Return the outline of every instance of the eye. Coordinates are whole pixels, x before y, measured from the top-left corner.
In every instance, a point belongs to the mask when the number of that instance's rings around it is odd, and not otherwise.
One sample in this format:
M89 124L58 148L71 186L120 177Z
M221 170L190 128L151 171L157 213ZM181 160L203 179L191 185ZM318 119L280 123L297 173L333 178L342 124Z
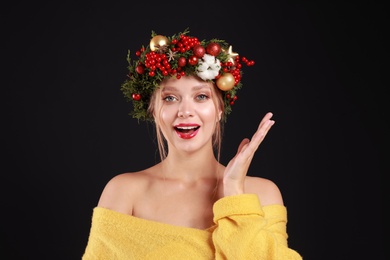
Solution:
M177 98L171 95L169 95L164 97L163 96L163 100L167 102L173 102L173 101L177 100Z
M204 100L208 100L209 98L209 96L205 94L200 94L196 96L196 99L201 101Z

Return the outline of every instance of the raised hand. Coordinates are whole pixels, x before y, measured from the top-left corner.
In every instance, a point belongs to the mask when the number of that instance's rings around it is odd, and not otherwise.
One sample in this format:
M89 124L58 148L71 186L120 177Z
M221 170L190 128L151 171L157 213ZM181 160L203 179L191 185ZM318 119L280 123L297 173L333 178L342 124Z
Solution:
M244 193L244 181L254 155L258 148L273 125L274 125L275 121L271 119L273 115L270 111L263 118L260 123L257 130L252 137L252 139L244 138L241 142L238 148L236 155L230 160L225 169L223 182L224 192L224 196L236 195Z

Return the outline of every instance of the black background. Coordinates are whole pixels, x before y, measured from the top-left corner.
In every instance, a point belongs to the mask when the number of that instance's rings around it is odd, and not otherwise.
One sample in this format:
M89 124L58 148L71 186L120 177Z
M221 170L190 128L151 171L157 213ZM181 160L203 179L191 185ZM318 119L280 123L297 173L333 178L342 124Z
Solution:
M385 259L384 246L383 177L389 170L385 155L388 128L387 99L384 77L388 51L384 44L384 35L388 34L384 5L375 3L299 1L275 1L251 3L236 1L232 3L217 1L180 2L164 1L155 3L146 1L77 2L31 1L10 3L1 9L2 47L2 129L1 234L0 255L2 259L80 259L88 239L92 211L106 182L118 173L143 169L155 163L158 158L153 137L153 128L130 117L131 104L126 102L119 88L127 73L126 54L148 44L152 30L160 34L171 35L190 27L190 34L201 39L221 38L231 43L233 51L256 61L256 66L244 69L243 87L238 94L239 98L226 125L222 158L224 164L233 156L241 139L252 136L263 114L273 111L276 123L255 156L249 174L273 179L281 189L288 212L289 245L307 259Z

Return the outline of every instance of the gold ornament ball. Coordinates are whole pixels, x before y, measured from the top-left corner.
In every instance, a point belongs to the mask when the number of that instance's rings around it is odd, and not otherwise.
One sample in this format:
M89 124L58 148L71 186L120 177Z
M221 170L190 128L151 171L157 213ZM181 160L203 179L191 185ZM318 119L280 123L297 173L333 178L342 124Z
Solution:
M168 38L162 35L157 35L153 37L150 42L150 47L151 51L155 51L156 50L160 47L164 46L168 44Z
M230 90L234 87L235 81L235 80L234 76L230 73L224 73L221 77L217 79L216 84L218 88L224 91L226 91Z

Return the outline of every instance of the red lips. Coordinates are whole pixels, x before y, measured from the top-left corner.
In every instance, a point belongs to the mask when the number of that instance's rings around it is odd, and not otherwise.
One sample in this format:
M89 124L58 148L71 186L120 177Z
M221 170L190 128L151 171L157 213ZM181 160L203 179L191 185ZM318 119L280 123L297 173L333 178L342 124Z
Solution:
M180 124L174 127L178 136L183 139L190 139L196 136L200 127L199 125L195 124Z

